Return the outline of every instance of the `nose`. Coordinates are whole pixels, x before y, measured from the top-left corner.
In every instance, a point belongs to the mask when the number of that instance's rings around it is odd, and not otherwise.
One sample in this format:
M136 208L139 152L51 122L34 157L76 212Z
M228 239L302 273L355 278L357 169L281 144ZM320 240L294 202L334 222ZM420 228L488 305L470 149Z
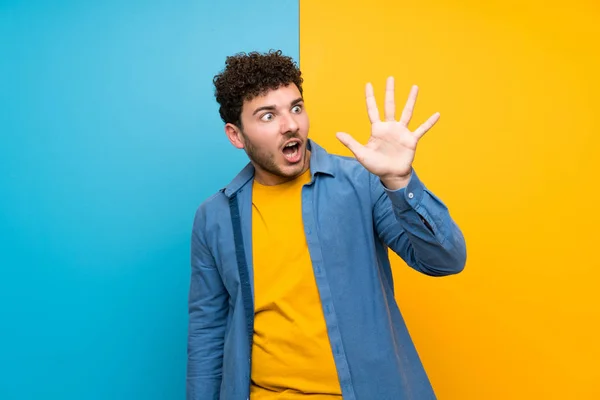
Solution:
M282 123L280 127L280 133L282 134L286 134L290 132L296 132L298 129L298 124L293 114L287 114L281 118Z

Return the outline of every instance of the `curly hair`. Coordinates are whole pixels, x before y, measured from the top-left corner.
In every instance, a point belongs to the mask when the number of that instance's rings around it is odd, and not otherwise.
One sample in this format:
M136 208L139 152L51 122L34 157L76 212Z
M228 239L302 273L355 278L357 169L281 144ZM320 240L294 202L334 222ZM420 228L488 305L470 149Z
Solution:
M303 80L300 70L291 57L282 55L281 50L272 50L267 53L252 52L248 53L239 53L226 58L225 69L213 78L213 83L215 87L215 97L220 106L219 113L223 121L241 127L241 114L244 101L248 101L271 90L275 90L282 86L286 86L293 83L297 86L301 94Z

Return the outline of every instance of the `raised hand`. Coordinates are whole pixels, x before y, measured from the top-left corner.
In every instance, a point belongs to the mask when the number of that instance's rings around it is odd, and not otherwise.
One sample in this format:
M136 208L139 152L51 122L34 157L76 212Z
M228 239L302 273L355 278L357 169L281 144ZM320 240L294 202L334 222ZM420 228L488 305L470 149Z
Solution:
M338 132L336 136L354 155L359 162L368 170L379 177L387 188L393 190L405 187L410 178L418 141L439 120L439 113L434 114L414 131L408 130L408 125L411 119L418 92L418 87L413 85L399 121L395 120L394 77L389 77L386 82L385 107L384 113L385 121L381 121L374 94L373 87L369 82L366 86L366 99L367 111L371 124L371 135L366 145L362 145L347 133Z

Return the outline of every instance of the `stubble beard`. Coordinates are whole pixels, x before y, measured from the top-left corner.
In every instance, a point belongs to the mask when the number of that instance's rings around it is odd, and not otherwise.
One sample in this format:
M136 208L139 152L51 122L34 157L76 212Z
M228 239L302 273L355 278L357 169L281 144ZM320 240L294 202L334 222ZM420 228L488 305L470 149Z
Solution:
M287 179L296 177L299 173L298 172L286 173L278 166L275 160L275 155L264 151L262 151L255 146L242 131L242 134L245 140L245 150L250 160L256 165L265 171L276 176ZM304 152L301 163L303 168L306 161L306 154L307 150L306 145L304 141ZM292 134L285 139L289 140L293 138L301 138L296 134Z

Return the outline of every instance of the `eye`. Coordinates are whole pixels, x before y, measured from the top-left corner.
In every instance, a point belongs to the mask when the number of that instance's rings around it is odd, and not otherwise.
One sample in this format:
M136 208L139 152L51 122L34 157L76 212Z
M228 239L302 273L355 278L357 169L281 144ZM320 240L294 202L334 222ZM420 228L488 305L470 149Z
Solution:
M274 117L272 113L267 113L263 115L262 115L260 119L265 122L267 122L271 121Z
M301 112L302 111L302 107L301 105L297 105L292 108L292 112L297 114Z

